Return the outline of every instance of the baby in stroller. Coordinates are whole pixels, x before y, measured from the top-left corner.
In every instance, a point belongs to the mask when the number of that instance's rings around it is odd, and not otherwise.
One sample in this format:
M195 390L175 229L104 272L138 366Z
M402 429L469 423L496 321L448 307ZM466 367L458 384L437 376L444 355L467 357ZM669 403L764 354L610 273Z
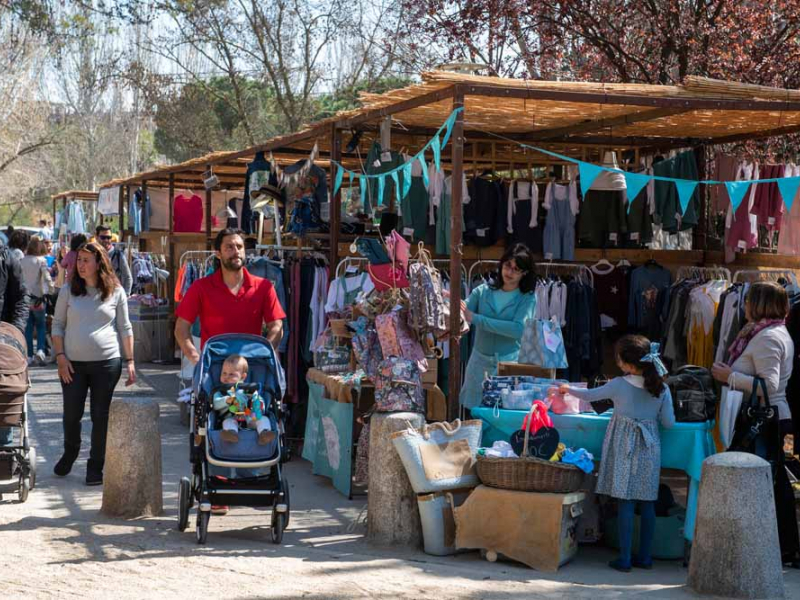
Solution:
M241 425L252 429L256 429L258 434L258 445L267 445L276 438L276 432L272 430L271 422L266 413L266 404L259 394L257 389L238 385L246 380L248 372L248 362L242 355L232 354L226 358L223 363L220 378L220 383L213 395L213 409L223 418L221 438L227 443L236 443L240 440L238 432Z

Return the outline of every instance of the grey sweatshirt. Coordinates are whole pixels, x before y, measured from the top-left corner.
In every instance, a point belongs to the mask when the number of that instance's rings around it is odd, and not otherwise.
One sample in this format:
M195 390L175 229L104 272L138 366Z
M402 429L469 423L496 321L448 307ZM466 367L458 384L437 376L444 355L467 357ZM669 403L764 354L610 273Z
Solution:
M128 315L127 296L119 285L105 302L101 302L99 289L87 287L87 294L83 296L73 296L67 284L61 288L56 305L52 326L52 336L64 336L64 351L69 361L101 361L121 357L120 338L131 337L133 333Z

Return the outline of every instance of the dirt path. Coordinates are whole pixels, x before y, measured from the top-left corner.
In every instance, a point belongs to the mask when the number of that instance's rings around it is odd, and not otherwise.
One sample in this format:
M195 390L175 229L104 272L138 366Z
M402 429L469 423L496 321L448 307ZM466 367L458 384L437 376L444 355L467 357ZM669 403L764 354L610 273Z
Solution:
M296 459L286 466L292 486L292 522L280 547L269 543L269 512L245 508L233 509L226 517L212 517L207 546L197 546L192 529L180 534L176 529L176 483L188 470L186 436L172 398L176 390L174 373L150 364L143 369L143 381L133 389L121 389L119 395L151 396L161 402L165 512L163 517L131 521L111 520L99 514L102 489L86 487L83 483L90 425L84 421L84 450L71 475L61 480L51 473L61 449L61 395L54 368L32 370L34 385L30 398L33 440L39 454L39 482L26 504L19 505L8 496L0 504L0 566L0 598L256 598L304 598L313 599L368 598L449 598L593 598L637 594L652 598L694 597L683 588L687 572L676 562L658 562L655 571L618 574L604 565L613 555L606 549L582 547L576 561L555 574L545 574L508 563L489 564L474 553L451 557L432 557L420 552L402 552L371 547L363 541L364 527L355 523L366 498L349 501L337 493L325 479L311 475L308 463ZM800 573L792 572L785 576L788 597L800 599Z

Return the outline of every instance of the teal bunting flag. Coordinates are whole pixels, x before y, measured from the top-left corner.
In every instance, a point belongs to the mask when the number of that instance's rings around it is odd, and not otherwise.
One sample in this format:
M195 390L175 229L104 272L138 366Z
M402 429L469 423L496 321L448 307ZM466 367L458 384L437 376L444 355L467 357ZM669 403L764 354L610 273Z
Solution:
M348 187L352 188L354 174L352 171L348 171L348 175L349 179Z
M339 166L337 168L333 192L333 196L337 196L336 195L340 188L342 183L344 172L343 167Z
M454 111L450 115L445 123L445 134L441 142L440 149L443 149L446 145L450 138L455 121L459 112L463 110L463 108L459 108Z
M699 182L695 180L686 180L676 179L674 182L678 195L679 201L681 208L681 214L684 215L687 209L692 196Z
M725 184L733 210L734 216L744 197L750 185L750 181L727 181Z
M427 166L424 155L424 151L418 154L417 158L422 168L422 177L426 188L430 187L429 186L429 179Z
M402 198L405 198L409 192L411 186L412 180L412 173L413 161L409 161L404 164L403 169Z
M361 193L361 205L365 211L367 206L366 202L367 194L367 189L368 181L366 177L362 175L359 176L359 181Z
M790 177L778 179L777 184L787 210L787 212L791 212L792 206L800 185L800 177Z
M646 175L626 172L624 176L626 181L628 204L627 210L630 212L632 204L635 199L650 181L651 177Z
M439 172L441 169L440 165L441 149L439 138L439 133L433 138L431 145L433 151L434 161L436 172Z
M377 177L378 185L378 200L377 205L383 205L384 203L385 175L385 174Z
M401 191L399 182L398 177L398 170L394 170L391 172L391 176L394 183L394 189L395 195L398 200L400 200L405 196L401 196Z
M592 184L598 176L604 169L603 168L593 164L580 161L579 165L580 183L582 195L584 200Z

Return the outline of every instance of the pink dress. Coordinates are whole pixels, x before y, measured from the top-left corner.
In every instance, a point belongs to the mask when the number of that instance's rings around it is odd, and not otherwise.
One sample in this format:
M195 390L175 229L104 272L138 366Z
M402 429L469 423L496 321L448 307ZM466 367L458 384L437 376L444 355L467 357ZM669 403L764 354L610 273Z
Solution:
M779 254L796 256L800 254L800 189L795 197L790 211L784 216L782 226L780 230L777 249ZM786 164L785 177L793 177L800 176L800 165L790 164Z
M771 231L781 228L781 221L784 211L784 204L776 182L758 184L751 213L757 216L757 223ZM763 179L776 178L784 178L785 165L765 165L759 167L759 178Z
M750 213L755 199L756 189L760 186L756 185L750 186L734 216L730 204L726 224L727 229L726 242L726 261L728 257L728 251L744 251L758 246L757 223L757 216ZM736 181L758 179L760 171L757 164L742 163L737 171Z

